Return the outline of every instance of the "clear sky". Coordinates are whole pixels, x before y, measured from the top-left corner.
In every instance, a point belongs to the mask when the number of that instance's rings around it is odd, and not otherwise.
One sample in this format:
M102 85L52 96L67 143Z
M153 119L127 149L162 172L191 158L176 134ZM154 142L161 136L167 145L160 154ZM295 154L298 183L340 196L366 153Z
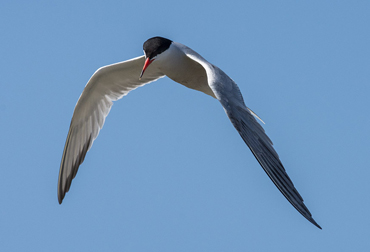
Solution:
M0 251L300 251L367 251L370 247L369 119L370 99L370 1L163 1L2 1L0 12L0 70L1 75L0 112ZM222 69L239 85L247 105L265 121L264 125L287 171L314 217L323 229L319 230L296 211L275 187L246 146L215 99L177 84L167 78L138 89L114 104L102 131L87 156L61 206L57 200L57 183L60 161L74 107L87 81L98 67L143 55L142 44L146 39L159 35L185 44Z

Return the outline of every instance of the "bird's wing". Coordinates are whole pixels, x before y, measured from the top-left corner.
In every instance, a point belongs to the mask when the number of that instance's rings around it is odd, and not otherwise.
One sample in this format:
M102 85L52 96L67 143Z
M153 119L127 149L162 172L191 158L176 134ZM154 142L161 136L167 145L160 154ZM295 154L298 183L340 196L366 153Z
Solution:
M232 123L254 155L264 170L280 191L295 208L308 220L320 229L322 228L316 223L311 214L305 205L302 198L292 183L283 166L276 151L274 150L272 142L266 134L264 130L254 117L254 113L250 109L245 106L241 93L236 83L219 68L211 64L194 51L184 46L183 49L187 56L203 66L207 74L208 83L217 98L221 103L225 111Z
M156 67L154 63L146 70L145 74L140 81L139 78L145 59L144 55L136 58L126 61L102 67L95 72L86 85L75 107L64 149L60 167L58 183L58 200L60 204L69 189L73 178L76 176L79 166L83 161L87 152L91 147L93 142L97 137L111 108L113 102L128 94L130 91L164 76Z

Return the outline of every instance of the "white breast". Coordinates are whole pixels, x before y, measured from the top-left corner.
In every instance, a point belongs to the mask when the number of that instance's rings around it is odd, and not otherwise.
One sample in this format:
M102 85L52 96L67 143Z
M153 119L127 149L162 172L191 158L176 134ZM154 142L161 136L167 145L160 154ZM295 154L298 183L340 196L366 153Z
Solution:
M179 83L187 87L204 93L216 98L213 92L208 84L206 72L202 65L188 57L181 48L183 45L173 42L168 50L159 55L154 62L161 71L174 81Z

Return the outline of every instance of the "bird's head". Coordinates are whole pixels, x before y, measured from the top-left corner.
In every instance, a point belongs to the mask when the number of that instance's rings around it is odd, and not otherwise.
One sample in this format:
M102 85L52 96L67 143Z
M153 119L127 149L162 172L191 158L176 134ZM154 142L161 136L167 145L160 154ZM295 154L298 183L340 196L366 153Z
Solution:
M139 79L141 79L146 69L156 58L159 55L165 51L169 48L172 42L171 40L161 37L153 37L144 42L143 47L144 52L145 56L145 62L141 73Z

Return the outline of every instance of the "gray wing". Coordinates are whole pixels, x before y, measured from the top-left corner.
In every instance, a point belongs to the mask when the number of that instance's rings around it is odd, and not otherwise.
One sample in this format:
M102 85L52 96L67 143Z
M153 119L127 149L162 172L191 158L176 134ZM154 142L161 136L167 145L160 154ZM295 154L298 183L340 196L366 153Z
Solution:
M60 167L58 183L58 200L60 204L70 187L72 180L76 175L80 164L84 161L85 155L90 148L97 137L112 106L113 102L121 98L132 90L165 76L155 66L154 61L141 80L139 78L145 59L144 55L130 60L106 66L99 69L95 72L86 85L75 107L64 149Z
M206 71L209 85L219 101L220 101L227 115L238 132L264 170L279 190L294 207L309 221L320 229L322 228L316 223L308 209L305 205L302 198L294 186L286 172L280 160L278 155L272 146L272 142L266 134L263 128L257 121L254 116L255 115L250 109L245 106L240 90L234 81L225 74L222 70L208 62L195 52L188 48L183 47L188 57L196 61L203 66Z

